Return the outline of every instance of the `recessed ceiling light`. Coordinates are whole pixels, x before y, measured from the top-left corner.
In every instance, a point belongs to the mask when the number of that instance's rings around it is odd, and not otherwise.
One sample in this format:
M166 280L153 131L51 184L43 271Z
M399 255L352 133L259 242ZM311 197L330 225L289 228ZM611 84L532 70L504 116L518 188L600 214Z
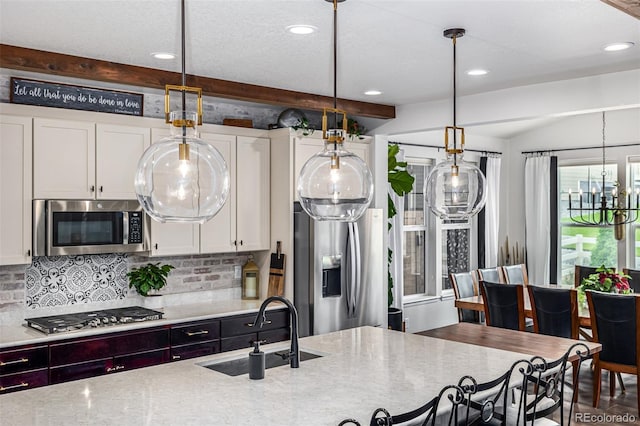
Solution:
M173 59L177 56L175 54L167 52L155 52L151 54L154 58L158 59L167 60Z
M299 35L305 35L313 33L317 31L317 27L310 25L291 25L286 27L286 30L291 33Z
M482 76L487 74L488 72L487 70L481 69L472 69L466 72L470 76Z
M370 96L374 96L381 95L382 93L381 91L377 90L368 90L364 92L364 94Z
M604 48L604 50L609 52L614 51L626 50L634 46L634 42L617 42L619 43L614 43L606 45Z

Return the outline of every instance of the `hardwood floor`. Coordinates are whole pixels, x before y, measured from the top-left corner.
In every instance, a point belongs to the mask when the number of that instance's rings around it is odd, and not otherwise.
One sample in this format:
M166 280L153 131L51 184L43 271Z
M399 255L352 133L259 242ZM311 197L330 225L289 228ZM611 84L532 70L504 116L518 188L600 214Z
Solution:
M617 382L614 396L609 398L609 383L608 372L603 371L600 403L598 409L592 407L593 383L593 373L590 368L590 360L581 367L578 401L574 406L571 425L600 425L604 424L621 425L640 425L640 417L638 413L637 396L637 380L635 376L627 374L621 374L626 388L624 394L621 390L619 382ZM565 409L568 414L569 404L565 402ZM556 413L555 420L559 420L559 413Z

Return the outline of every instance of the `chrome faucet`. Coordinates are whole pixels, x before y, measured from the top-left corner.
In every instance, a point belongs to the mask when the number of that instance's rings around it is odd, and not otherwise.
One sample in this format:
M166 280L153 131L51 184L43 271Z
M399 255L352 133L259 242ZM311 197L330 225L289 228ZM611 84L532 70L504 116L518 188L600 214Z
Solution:
M254 327L258 324L261 329L265 322L267 322L265 315L265 309L271 302L276 301L284 303L288 308L290 315L290 332L291 348L288 356L291 368L299 368L300 361L300 357L298 345L298 318L297 311L293 304L286 298L279 296L271 296L263 301L253 325Z

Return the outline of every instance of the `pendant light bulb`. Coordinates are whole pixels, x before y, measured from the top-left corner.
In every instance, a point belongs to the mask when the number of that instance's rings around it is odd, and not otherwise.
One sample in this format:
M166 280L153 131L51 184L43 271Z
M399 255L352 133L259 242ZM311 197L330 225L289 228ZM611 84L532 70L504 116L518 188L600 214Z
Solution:
M337 3L345 0L325 0L334 4L334 25L333 38L334 60L334 108L324 108L322 124L324 149L310 158L301 169L297 184L297 191L299 200L302 207L309 216L318 221L328 221L351 222L358 220L365 212L373 197L373 177L366 163L359 157L345 148L343 143L347 132L347 116L345 111L337 109L337 76ZM334 117L334 128L328 130L328 123L327 112L332 112ZM342 129L338 128L337 116L342 114Z
M426 203L435 215L444 220L466 220L479 213L486 203L486 182L484 174L473 164L463 160L463 156L465 139L464 128L456 126L456 40L465 34L465 30L460 28L452 28L444 31L443 35L453 40L453 126L446 126L444 135L446 160L436 165L425 180L423 189ZM449 134L452 134L453 148L449 147Z

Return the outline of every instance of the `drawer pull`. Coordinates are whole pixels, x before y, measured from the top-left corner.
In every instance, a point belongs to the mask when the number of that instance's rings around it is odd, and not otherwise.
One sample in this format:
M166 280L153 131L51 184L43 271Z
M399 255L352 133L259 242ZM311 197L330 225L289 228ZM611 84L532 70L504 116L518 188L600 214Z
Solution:
M29 383L28 383L23 382L19 384L6 387L4 387L0 386L0 392L1 392L13 389L28 387L29 385Z
M106 368L108 369L106 370L108 373L111 372L119 371L125 369L125 366L119 365L118 366Z
M173 355L172 358L172 360L177 360L181 359L181 356L179 355Z
M267 320L262 322L263 325L267 324L271 324L272 322L271 320ZM248 327L253 327L253 323L245 323L244 325Z
M207 330L201 330L197 331L185 331L185 334L190 337L193 336L201 335L205 335L209 333L209 331Z
M17 360L4 362L0 361L0 366L4 366L23 363L28 363L30 359L26 358L22 358Z

